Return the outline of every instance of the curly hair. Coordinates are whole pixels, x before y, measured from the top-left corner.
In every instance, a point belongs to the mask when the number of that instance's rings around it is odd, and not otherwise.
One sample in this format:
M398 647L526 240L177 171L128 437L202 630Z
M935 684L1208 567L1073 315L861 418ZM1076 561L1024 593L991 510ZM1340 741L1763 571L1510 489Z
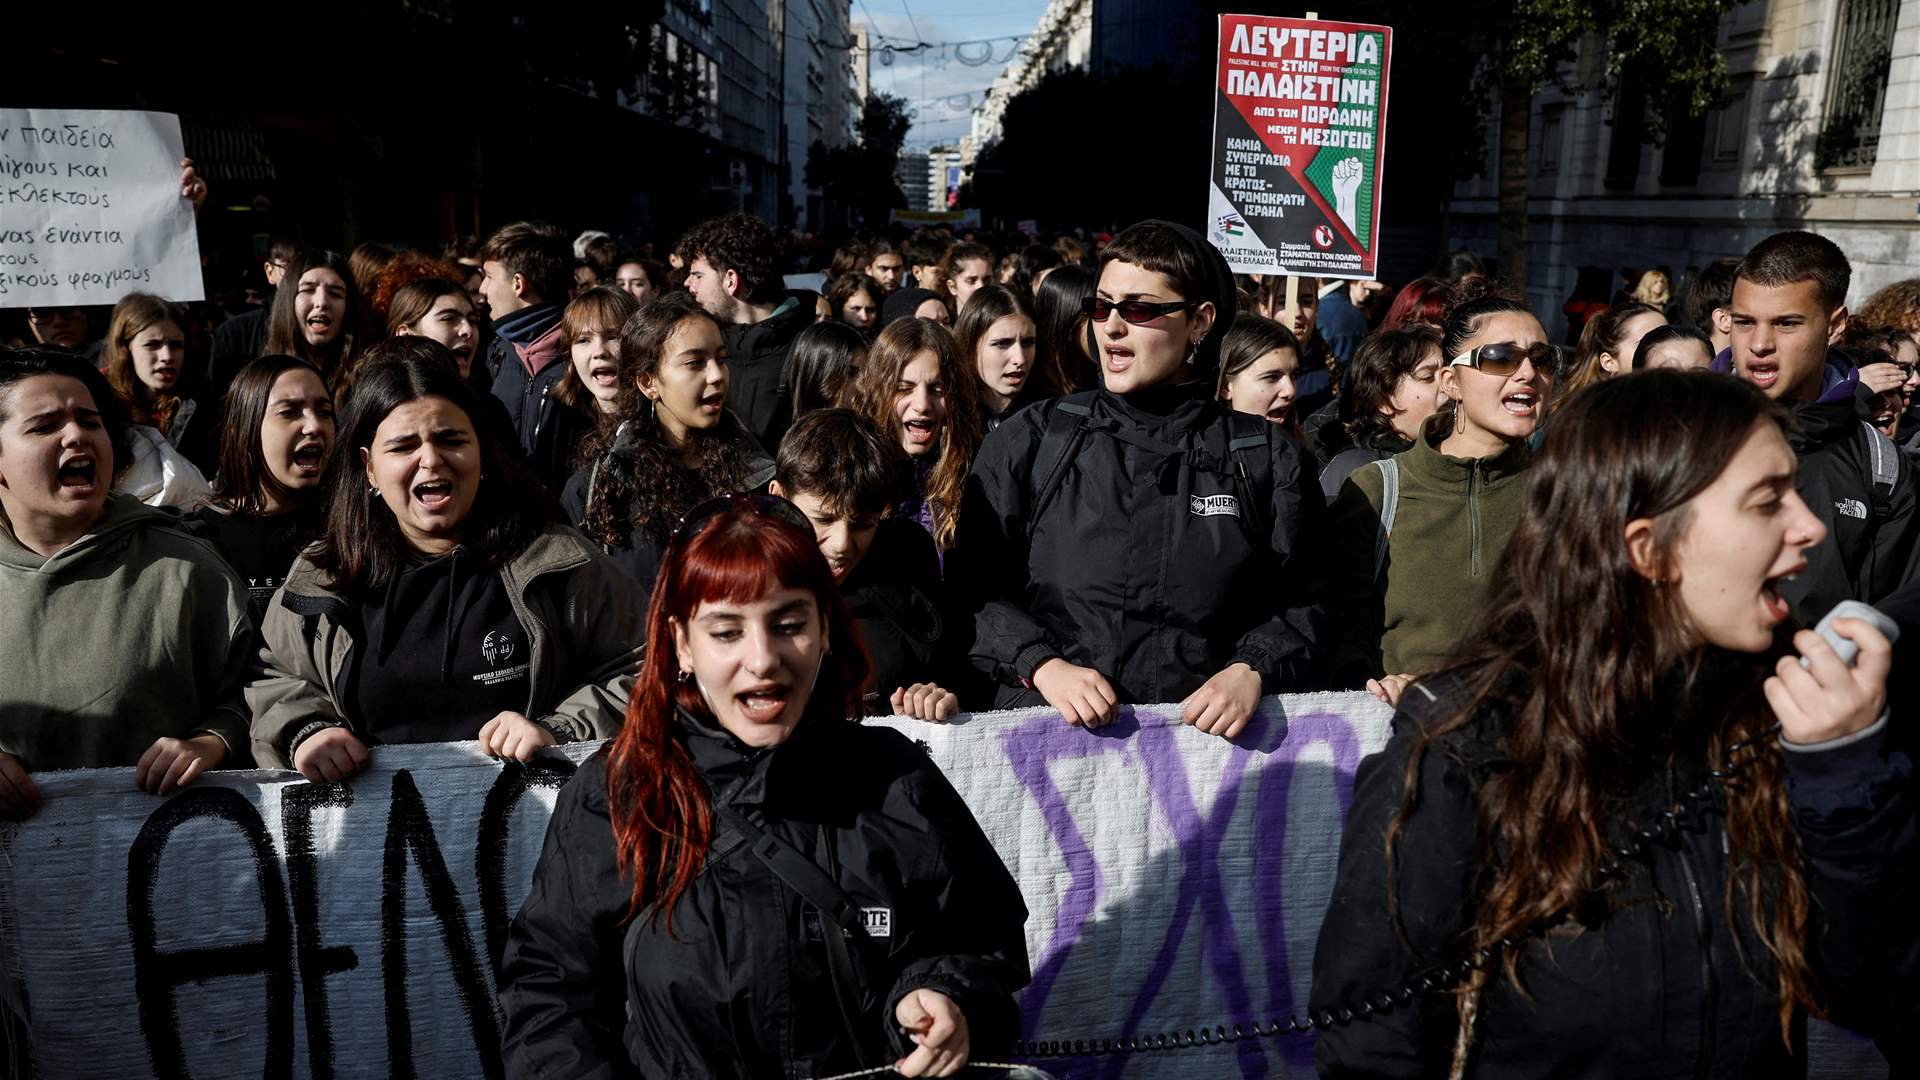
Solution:
M688 264L695 259L702 259L718 274L733 270L742 282L741 299L751 303L760 304L778 302L784 295L784 282L777 271L780 254L779 237L772 227L751 215L735 213L706 221L694 227L682 241Z
M1397 329L1378 331L1365 337L1353 355L1339 403L1339 417L1347 434L1360 446L1393 441L1401 437L1392 421L1393 397L1402 379L1412 375L1429 353L1441 352L1441 335L1437 326L1417 321Z
M1910 278L1885 286L1873 294L1854 315L1860 320L1871 325L1892 328L1920 338L1920 278Z
M613 413L601 417L595 431L584 443L579 456L589 471L582 531L605 546L620 547L638 532L664 545L681 518L699 502L718 493L742 490L746 483L749 466L743 427L729 410L714 429L691 431L689 445L677 448L668 441L652 403L639 389L639 377L656 375L672 334L693 319L715 320L687 293L670 293L635 312L622 327L619 387Z
M373 275L371 286L366 293L367 305L375 326L388 324L390 311L396 295L406 286L414 282L429 279L443 279L453 282L464 281L466 274L462 269L447 261L418 252L400 252Z

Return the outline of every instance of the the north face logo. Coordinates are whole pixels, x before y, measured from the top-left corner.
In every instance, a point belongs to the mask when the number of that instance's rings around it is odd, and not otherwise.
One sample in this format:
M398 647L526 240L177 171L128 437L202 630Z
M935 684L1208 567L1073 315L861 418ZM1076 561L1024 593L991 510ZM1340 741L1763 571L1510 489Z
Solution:
M1208 516L1225 515L1238 517L1242 514L1237 497L1230 495L1196 496L1191 496L1191 512L1195 515L1204 517Z
M497 667L511 658L514 652L514 643L510 638L498 631L492 631L487 634L482 643L481 650L483 657L491 667Z
M1867 506L1858 500L1850 499L1845 499L1835 502L1835 509L1842 515L1862 520L1868 519L1869 514Z

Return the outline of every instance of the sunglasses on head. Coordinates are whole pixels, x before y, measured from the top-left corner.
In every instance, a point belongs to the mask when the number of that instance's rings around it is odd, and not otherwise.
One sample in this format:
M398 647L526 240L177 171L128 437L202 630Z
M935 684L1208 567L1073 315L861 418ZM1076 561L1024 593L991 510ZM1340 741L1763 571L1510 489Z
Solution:
M1452 359L1448 366L1469 366L1491 375L1508 376L1518 370L1523 360L1529 361L1537 373L1552 374L1557 370L1559 353L1551 344L1541 341L1525 347L1509 342L1496 342L1478 346Z
M1095 323L1104 322L1112 312L1117 310L1123 320L1131 324L1146 324L1173 312L1192 309L1198 305L1198 301L1177 301L1158 303L1137 300L1115 301L1103 297L1091 296L1082 300L1082 313L1088 316Z
M726 494L711 498L697 505L683 517L673 533L672 542L679 544L697 535L708 523L737 506L745 506L758 516L769 517L799 528L809 536L813 535L814 527L802 511L787 499L764 492L741 492Z

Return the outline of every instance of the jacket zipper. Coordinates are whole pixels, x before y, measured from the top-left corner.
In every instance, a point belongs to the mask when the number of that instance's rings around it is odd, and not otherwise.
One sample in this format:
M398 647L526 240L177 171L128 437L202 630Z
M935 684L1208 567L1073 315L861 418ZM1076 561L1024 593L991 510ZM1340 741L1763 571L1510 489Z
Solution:
M1704 1080L1708 1077L1713 1055L1713 1018L1716 1004L1717 988L1713 970L1711 932L1699 883L1691 856L1683 845L1677 853L1686 882L1689 901L1693 912L1700 955L1701 983L1700 1027L1695 1076Z
M1476 460L1470 467L1467 488L1467 499L1470 528L1470 557L1471 577L1480 577L1480 525L1477 502L1478 494L1477 480L1480 466Z

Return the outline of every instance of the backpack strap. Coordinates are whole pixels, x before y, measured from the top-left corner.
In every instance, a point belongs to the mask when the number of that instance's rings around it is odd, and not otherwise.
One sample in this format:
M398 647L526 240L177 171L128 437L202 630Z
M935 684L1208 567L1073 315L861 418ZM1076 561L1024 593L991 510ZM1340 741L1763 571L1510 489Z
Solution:
M1872 477L1871 484L1876 523L1890 515L1893 495L1899 476L1899 452L1894 443L1870 423L1862 419L1861 424L1867 445Z
M1374 463L1382 474L1383 482L1382 498L1379 513L1379 528L1376 540L1375 580L1379 579L1384 570L1388 552L1389 540L1396 516L1400 484L1400 475L1397 458L1387 457Z
M869 939L859 904L843 890L833 876L793 846L761 829L743 811L719 798L711 803L716 816L745 837L752 855L832 924L823 928L831 976L847 1037L863 1060L882 1060L885 1055L866 1016L870 1002L862 1000L862 981L856 973L856 964L866 960L861 943ZM824 822L820 826L823 849L831 843ZM871 979L865 985L871 990Z
M1027 515L1028 525L1037 522L1064 478L1065 467L1082 441L1091 418L1090 392L1083 392L1058 399L1055 403L1037 451L1031 476L1038 479L1031 509Z
M1264 418L1230 411L1230 431L1229 453L1235 477L1241 486L1245 507L1243 520L1249 528L1255 549L1262 548L1271 543L1266 514L1272 491L1271 466L1271 438L1275 426Z

